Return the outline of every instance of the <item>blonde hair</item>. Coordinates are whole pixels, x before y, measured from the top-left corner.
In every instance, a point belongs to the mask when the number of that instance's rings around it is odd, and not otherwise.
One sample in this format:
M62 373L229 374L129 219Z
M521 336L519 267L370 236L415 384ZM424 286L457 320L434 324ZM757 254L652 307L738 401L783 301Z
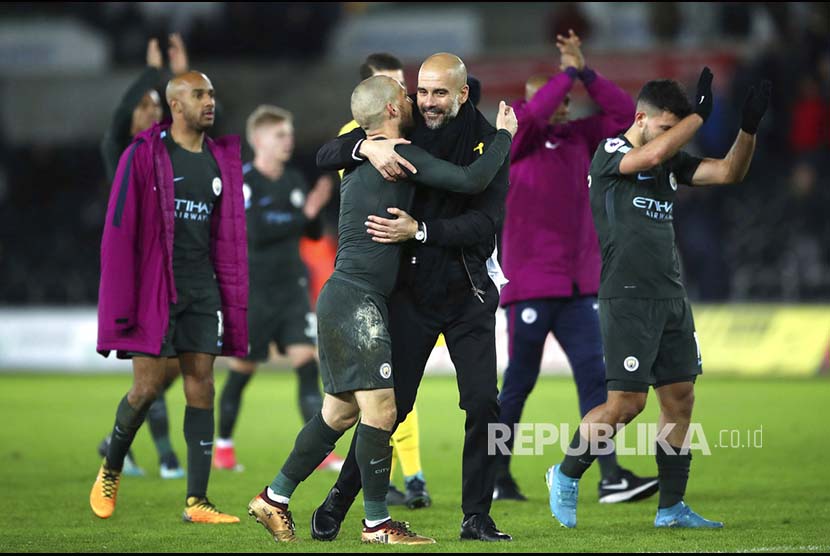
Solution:
M259 105L250 115L247 120L246 127L246 139L252 147L252 138L255 131L259 126L270 124L278 124L286 121L290 123L294 121L292 113L285 109L272 105Z

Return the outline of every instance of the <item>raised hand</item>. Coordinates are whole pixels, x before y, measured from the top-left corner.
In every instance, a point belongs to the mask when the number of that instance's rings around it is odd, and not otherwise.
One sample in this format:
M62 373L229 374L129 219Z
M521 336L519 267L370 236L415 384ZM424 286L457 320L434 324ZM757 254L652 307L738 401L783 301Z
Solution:
M711 84L712 86L713 75L708 66L703 68L698 81L695 99L695 111L705 122L711 113L713 106L713 98Z
M172 33L168 39L168 55L170 66L170 71L174 76L182 74L187 72L189 68L187 52L183 41L179 33Z
M585 60L581 50L581 39L576 35L572 29L569 29L569 35L566 37L562 35L557 35L556 40L556 45L560 52L561 56L560 68L563 70L569 67L573 67L580 71L584 70L585 64Z
M512 107L507 105L504 100L500 101L499 109L496 120L496 125L497 129L505 129L514 137L518 128L518 123L516 115Z
M163 59L157 38L148 39L146 55L146 65L157 69L161 69L163 65Z
M768 107L771 91L771 82L768 80L763 80L757 90L753 85L749 90L743 105L741 129L747 133L754 135L757 131L760 122Z

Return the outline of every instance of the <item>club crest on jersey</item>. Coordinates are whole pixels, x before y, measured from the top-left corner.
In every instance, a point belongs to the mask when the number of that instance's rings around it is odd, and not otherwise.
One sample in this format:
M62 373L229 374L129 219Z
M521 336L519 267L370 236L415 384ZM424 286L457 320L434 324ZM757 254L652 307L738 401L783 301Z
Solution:
M639 367L639 361L636 357L632 356L627 356L624 361L624 367L628 372L632 372L636 371Z
M222 188L222 183L221 178L217 177L215 177L212 182L212 188L215 195L218 196L221 194Z
M388 379L390 378L392 373L392 369L391 364L387 363L383 363L378 371L383 379Z
M290 201L292 205L296 208L300 208L304 205L305 201L305 196L303 192L299 189L293 189L290 195Z
M678 186L676 177L674 172L670 172L669 177L669 182L672 189L672 190L676 191Z

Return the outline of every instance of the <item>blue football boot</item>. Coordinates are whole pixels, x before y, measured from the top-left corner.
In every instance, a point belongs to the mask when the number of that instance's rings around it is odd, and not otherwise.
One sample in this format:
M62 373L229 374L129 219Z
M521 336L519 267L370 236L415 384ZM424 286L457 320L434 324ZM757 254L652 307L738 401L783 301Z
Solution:
M576 525L576 511L578 492L578 486L579 480L568 477L562 474L560 470L561 465L555 465L548 470L545 476L546 483L549 490L549 503L552 515L557 519L562 526L573 529Z

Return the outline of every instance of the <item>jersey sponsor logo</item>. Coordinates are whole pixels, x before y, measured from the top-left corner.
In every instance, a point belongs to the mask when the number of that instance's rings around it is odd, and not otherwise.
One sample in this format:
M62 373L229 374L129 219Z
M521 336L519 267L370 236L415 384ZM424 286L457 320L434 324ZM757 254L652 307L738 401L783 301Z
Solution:
M246 183L243 183L243 190L244 206L245 210L249 210L251 203L252 191L250 186Z
M522 310L521 314L521 318L524 323L529 324L533 324L538 319L538 314L536 310L528 307Z
M629 372L635 372L639 367L639 360L633 356L629 356L625 358L623 363L625 370Z
M215 195L218 196L221 194L222 188L222 183L221 178L217 177L215 177L212 182L212 188Z
M263 213L263 218L267 224L284 224L290 222L294 219L294 214L290 212L276 211L267 211Z
M198 202L186 199L175 198L175 217L179 219L195 221L201 222L207 220L212 212L213 208L213 203Z
M479 144L474 147L473 150L474 152L478 152L480 154L478 155L483 155L484 145L484 143L483 142L479 142Z
M305 200L305 195L302 190L298 189L294 189L290 194L290 201L292 205L296 208L300 208L304 206Z
M676 191L677 189L678 183L675 175L674 172L670 172L669 177L669 183L672 189L672 190Z
M387 363L383 363L380 367L379 371L380 375L383 379L388 379L390 378L392 373L392 369L391 364Z
M662 221L669 221L673 220L673 201L663 201L641 196L636 196L632 202L635 208L642 209L644 214L651 219Z

